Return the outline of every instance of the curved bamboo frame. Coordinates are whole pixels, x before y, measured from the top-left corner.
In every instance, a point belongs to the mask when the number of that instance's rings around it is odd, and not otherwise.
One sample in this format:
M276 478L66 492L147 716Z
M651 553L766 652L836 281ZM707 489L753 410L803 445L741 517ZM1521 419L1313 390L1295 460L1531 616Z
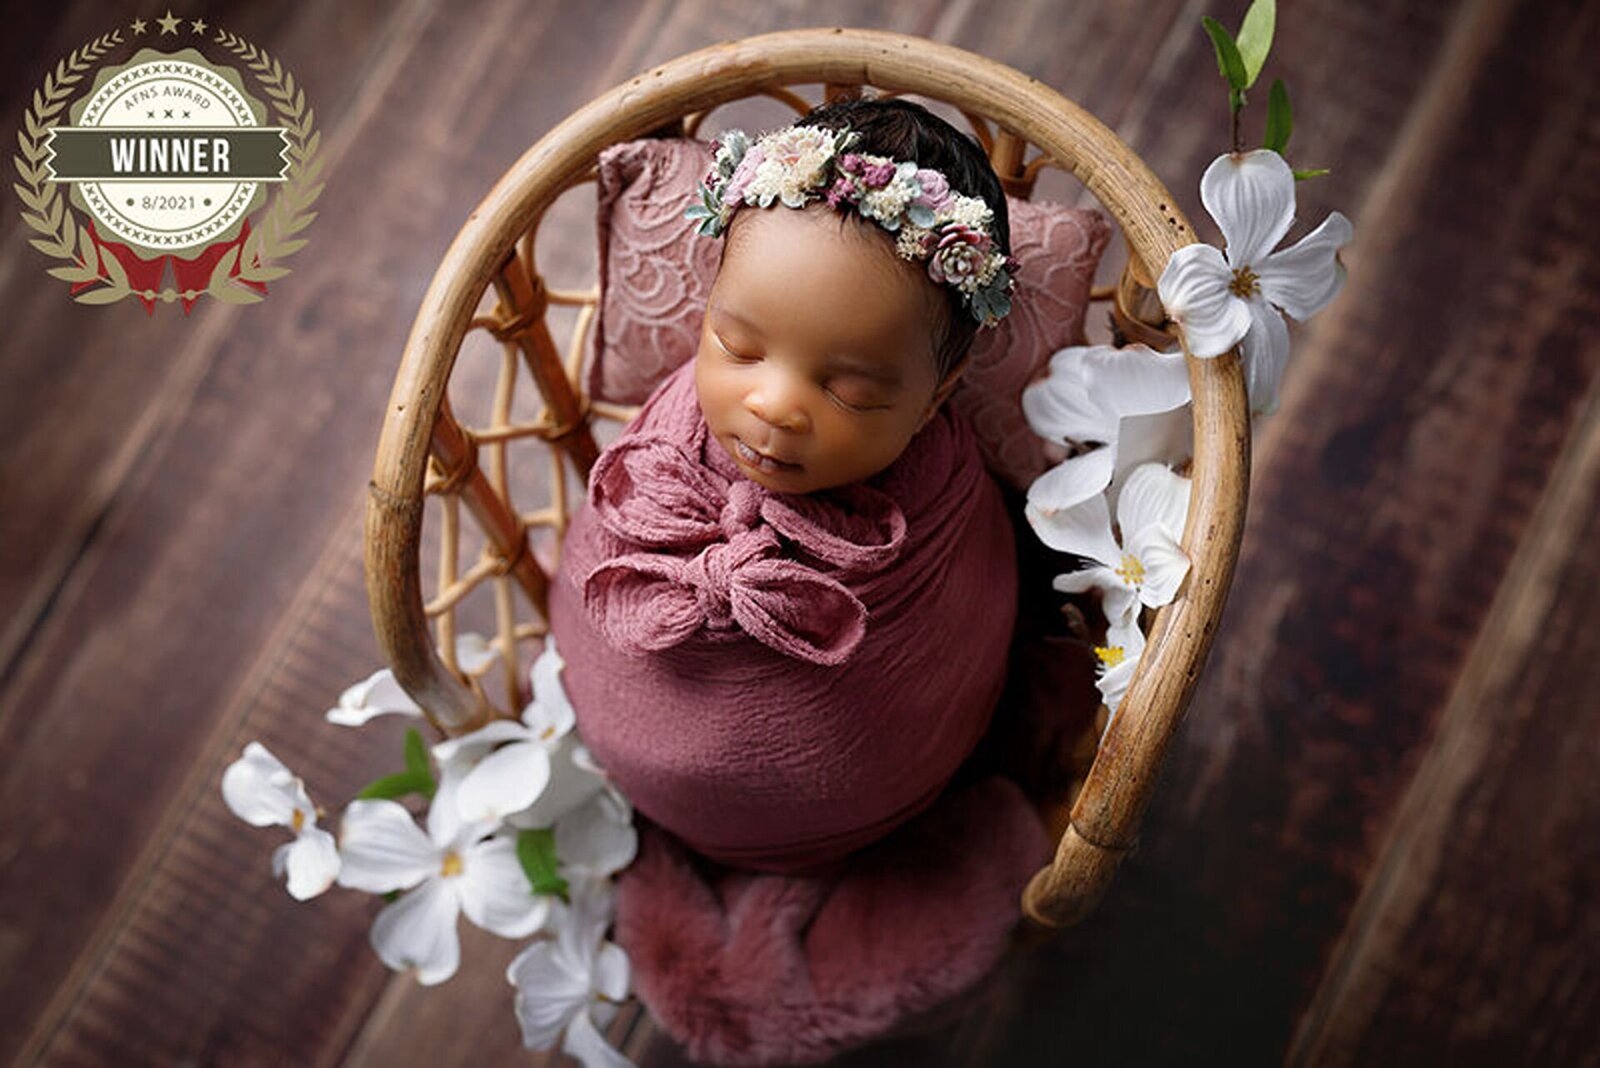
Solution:
M1128 276L1119 290L1146 286L1175 249L1193 242L1193 232L1161 183L1107 127L1052 89L1004 65L953 47L881 31L819 29L775 33L705 48L631 79L571 115L519 158L469 217L436 272L409 337L386 412L370 489L366 543L367 586L378 641L399 682L446 730L461 731L494 714L480 688L454 671L453 650L433 644L421 587L420 550L424 492L454 491L476 515L493 549L468 577L496 575L519 586L542 611L545 577L526 544L535 517L516 515L477 465L477 439L451 417L444 399L457 353L470 327L488 327L506 346L510 365L519 354L546 396L546 415L535 427L495 429L501 437L524 433L544 438L584 476L597 451L589 426L594 410L576 389L576 359L562 361L542 317L551 302L582 303L581 297L548 293L532 267L532 229L559 193L592 176L597 154L607 145L690 123L718 105L753 94L784 97L790 84L824 83L829 98L864 86L947 101L972 118L1008 189L1026 194L1042 165L1057 164L1084 183L1121 227L1131 255ZM1023 912L1040 925L1075 923L1093 908L1137 838L1138 826L1217 629L1239 549L1248 488L1249 426L1240 360L1236 351L1216 359L1189 358L1195 428L1191 501L1182 542L1193 567L1176 600L1155 614L1147 647L1119 715L1106 731L1050 865L1036 874L1023 893ZM495 316L475 320L475 310L491 285L501 300ZM447 537L453 536L456 496L447 509ZM1030 142L1041 154L1023 164Z

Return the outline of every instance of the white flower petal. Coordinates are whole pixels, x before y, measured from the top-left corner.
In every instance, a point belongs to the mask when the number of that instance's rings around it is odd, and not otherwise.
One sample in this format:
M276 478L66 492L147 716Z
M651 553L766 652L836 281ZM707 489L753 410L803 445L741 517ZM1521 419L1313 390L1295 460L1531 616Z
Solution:
M564 697L549 701L538 698L528 704L522 715L522 721L542 744L549 746L572 731L575 724L575 712Z
M1027 496L1029 505L1045 515L1071 508L1102 493L1110 482L1116 466L1117 445L1108 444L1068 459L1036 478L1029 488Z
M1026 506L1025 513L1037 536L1050 548L1087 557L1112 568L1120 562L1121 550L1111 532L1109 512L1105 497L1098 493L1074 506L1049 512L1036 508L1031 502Z
M461 670L469 676L476 676L485 672L500 656L499 650L489 644L487 640L479 634L468 632L458 636L455 645L455 652L457 663Z
M487 755L462 780L456 799L460 817L465 821L496 820L529 807L544 790L551 777L551 764L548 750L538 742L521 741L507 745Z
M543 650L530 669L530 679L534 696L548 706L558 709L563 706L570 710L570 703L561 680L561 673L565 665L557 649L554 636L548 636Z
M1070 594L1081 593L1095 588L1108 589L1122 586L1121 581L1111 569L1103 565L1095 565L1078 571L1060 574L1052 582L1053 588L1061 592Z
M375 917L369 940L385 965L398 971L415 966L418 980L423 985L434 985L450 978L458 968L460 949L456 927L459 914L459 905L454 891L440 878L432 878L386 907Z
M432 751L435 759L443 763L453 762L459 759L476 760L495 746L507 742L530 740L533 736L528 727L519 720L495 719L484 726L467 734L445 740L434 745Z
M587 1012L579 1012L568 1025L562 1048L585 1068L634 1068L633 1063L606 1042Z
M1090 390L1087 381L1087 358L1100 347L1076 346L1060 350L1051 357L1048 376L1028 386L1023 392L1021 401L1024 414L1034 432L1045 439L1058 442L1101 442L1114 440L1117 419Z
M1097 679L1096 684L1111 715L1108 721L1115 716L1130 684L1146 643L1143 633L1138 625L1136 612L1127 622L1115 623L1108 629L1107 646L1111 648L1121 648L1122 660L1118 663L1104 668Z
M309 820L315 812L302 783L261 743L253 741L246 746L241 757L224 770L221 786L224 801L235 815L254 826L284 825L292 827L294 811L299 808Z
M521 828L551 827L564 815L602 792L606 785L606 779L575 735L568 733L550 753L551 777L543 792L531 806L507 817L507 822Z
M1237 344L1249 325L1248 314L1242 299L1231 292L1232 272L1218 249L1198 242L1178 249L1169 259L1158 281L1158 293L1168 315L1181 325L1189 351L1198 358L1218 357Z
M1062 574L1053 579L1053 588L1063 593L1077 593L1097 588L1102 591L1101 609L1103 614L1111 625L1123 624L1133 616L1139 602L1135 590L1130 587L1111 569L1099 565L1082 571Z
M1256 267L1262 292L1266 299L1297 320L1304 321L1325 307L1337 294L1345 283L1346 271L1337 256L1338 249L1349 243L1353 236L1353 226L1342 213L1332 212L1322 224L1295 244L1270 255Z
M619 820L605 793L597 793L589 802L563 816L555 825L554 834L556 855L563 868L573 868L593 876L609 876L631 864L637 852L638 837L635 828L625 820Z
M1138 661L1137 656L1126 656L1123 660L1116 664L1107 668L1097 679L1096 684L1102 695L1103 701L1113 718L1118 710L1131 683Z
M589 976L570 967L556 940L547 939L530 944L514 958L507 970L507 981L516 988L515 1009L526 1048L545 1050L553 1048L570 1021L582 1011L592 996Z
M1185 405L1171 411L1124 418L1120 429L1115 470L1106 495L1113 512L1117 508L1122 487L1131 471L1145 463L1155 461L1172 467L1193 456L1193 415L1191 406Z
M580 877L570 881L569 892L570 904L553 906L557 914L551 919L564 954L585 976L592 974L599 949L614 916L615 904L615 888L611 880Z
M625 951L610 941L603 943L596 958L593 980L595 990L613 1002L620 1002L629 995L631 978L630 961Z
M1165 525L1146 531L1145 540L1140 547L1139 557L1145 569L1145 576L1140 588L1140 599L1147 607L1158 608L1171 602L1188 572L1191 563Z
M344 726L361 726L375 717L387 714L400 714L418 717L422 715L421 709L399 685L389 668L377 670L366 679L347 688L340 696L339 706L326 712L327 721Z
M430 802L425 822L429 839L435 843L448 843L457 839L463 826L457 800L461 783L474 766L470 761L440 762L434 795Z
M1295 208L1295 184L1291 168L1278 152L1259 148L1251 152L1218 156L1206 169L1201 179L1201 198L1206 209L1219 225L1227 244L1227 260L1235 268L1258 264L1282 239L1293 221Z
M1287 326L1281 314L1261 299L1253 299L1247 304L1253 323L1243 342L1244 369L1250 410L1258 414L1272 414L1278 409L1280 382L1290 354L1290 341Z
M1191 489L1191 480L1177 474L1161 463L1148 463L1135 469L1124 484L1117 509L1118 524L1122 533L1124 546L1138 555L1138 548L1135 543L1146 529L1164 525L1172 535L1180 537L1185 525Z
M514 838L496 837L466 848L462 854L463 865L458 890L462 910L473 923L502 937L519 938L531 934L544 924L549 914L550 900L547 896L534 893L516 855Z
M287 874L287 890L296 900L306 900L322 893L330 887L341 870L341 859L332 834L320 828L308 827L283 849L283 861Z
M1104 346L1085 360L1085 384L1092 395L1122 422L1130 417L1166 412L1187 404L1192 398L1186 359L1181 352L1161 353L1139 343L1120 349Z
M340 885L374 893L384 893L413 886L438 870L441 852L401 805L391 800L359 799L350 803L344 811L339 847L343 859L338 881Z

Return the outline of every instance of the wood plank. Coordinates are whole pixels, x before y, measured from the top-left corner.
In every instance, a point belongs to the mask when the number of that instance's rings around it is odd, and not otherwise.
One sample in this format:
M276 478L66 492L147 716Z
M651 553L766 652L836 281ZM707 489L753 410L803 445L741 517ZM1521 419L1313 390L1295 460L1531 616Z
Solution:
M1592 906L1592 889L1600 880L1600 811L1593 801L1600 776L1600 630L1600 422L1600 382L1597 375L1571 436L1440 719L1437 737L1407 791L1374 870L1296 1038L1291 1063L1341 1065L1392 1061L1421 1053L1455 1064L1593 1064L1600 1060L1600 920ZM1589 311L1598 311L1597 287L1589 285Z

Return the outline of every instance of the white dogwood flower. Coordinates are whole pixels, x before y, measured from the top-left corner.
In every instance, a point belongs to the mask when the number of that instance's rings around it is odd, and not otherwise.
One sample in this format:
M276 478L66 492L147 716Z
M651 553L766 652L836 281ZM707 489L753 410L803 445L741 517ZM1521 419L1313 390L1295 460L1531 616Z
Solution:
M575 721L574 711L560 683L559 674L563 664L552 639L531 668L533 696L519 721L496 720L473 732L438 744L433 751L441 766L441 788L435 796L434 806L453 804L461 822L499 820L534 805L551 782L554 759L571 734Z
M1141 605L1156 608L1171 602L1189 569L1189 561L1180 546L1190 496L1191 482L1160 463L1147 463L1135 469L1126 480L1117 504L1117 524L1121 539L1113 532L1105 497L1097 496L1062 514L1038 532L1049 547L1093 559L1094 566L1058 576L1052 585L1061 592L1078 593L1097 588L1104 591L1103 607L1106 618L1115 627L1135 622Z
M221 786L224 800L235 815L254 826L282 825L291 828L296 839L276 849L271 860L274 874L282 878L287 873L287 889L298 901L314 897L330 887L341 869L341 860L332 834L316 826L316 812L303 783L258 741L247 744L243 756L224 771Z
M354 800L344 812L340 843L344 861L339 884L374 893L408 891L377 914L369 939L383 962L395 971L415 967L419 982L431 986L452 977L459 963L458 917L463 913L476 925L507 938L524 937L539 929L549 917L550 898L535 893L517 857L514 836L487 836L493 824L477 823L458 824L449 835L430 817L428 833L423 833L403 806L388 800Z
M1107 722L1108 728L1120 708L1146 645L1146 638L1138 624L1136 614L1131 622L1112 625L1108 630L1106 645L1095 647L1094 651L1100 665L1096 683L1109 714Z
M382 668L341 692L338 706L326 712L326 719L336 725L359 727L376 717L387 714L400 714L416 717L423 715L421 709L399 685L389 668ZM482 675L500 654L480 635L471 632L459 635L455 644L456 660L463 671L470 676Z
M1252 412L1270 413L1277 408L1279 381L1289 357L1289 335L1280 311L1302 322L1326 306L1341 289L1346 275L1337 251L1351 240L1354 230L1344 214L1334 211L1314 230L1291 247L1272 252L1288 231L1295 215L1295 182L1291 168L1277 151L1262 149L1219 156L1208 166L1201 180L1201 201L1222 230L1227 253L1205 244L1192 244L1178 250L1169 259L1158 282L1158 294L1169 315L1182 326L1189 351L1197 357L1216 357L1243 341L1243 361Z
M556 903L552 926L556 936L535 942L520 953L507 968L507 981L516 988L515 1007L526 1048L549 1050L561 1039L562 1049L586 1068L625 1068L632 1063L605 1042L600 1031L615 1016L617 1005L629 995L630 965L624 950L604 938L611 921L613 903L606 885L587 881L574 884L570 907Z
M1048 376L1026 388L1021 405L1033 431L1048 440L1086 448L1037 478L1028 490L1028 510L1036 528L1051 517L1109 490L1114 505L1122 475L1136 464L1155 459L1175 464L1188 456L1192 447L1191 395L1185 358L1179 353L1159 353L1139 343L1120 349L1108 346L1081 346L1062 349L1051 357Z
M632 823L632 807L619 791L608 784L581 804L561 815L554 823L554 845L562 876L574 881L583 880L601 883L633 862L637 852L638 834Z

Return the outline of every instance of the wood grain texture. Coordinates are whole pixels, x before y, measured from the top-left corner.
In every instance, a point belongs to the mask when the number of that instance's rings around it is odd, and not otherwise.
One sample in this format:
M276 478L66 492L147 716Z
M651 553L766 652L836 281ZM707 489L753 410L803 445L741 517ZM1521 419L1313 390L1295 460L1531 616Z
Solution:
M994 997L940 1031L844 1057L843 1064L1274 1063L1595 1064L1597 676L1600 624L1595 456L1600 261L1590 231L1600 187L1593 4L1305 2L1285 6L1269 75L1283 73L1297 108L1291 160L1335 171L1301 187L1298 234L1337 207L1356 221L1349 290L1297 340L1283 411L1260 426L1250 524L1225 626L1136 852L1089 924L1008 961ZM331 178L309 248L265 305L241 310L202 305L190 319L72 305L23 239L14 209L0 214L0 296L12 311L0 357L0 640L0 1061L74 1065L473 1064L522 1062L501 965L517 947L464 928L468 965L450 984L425 990L381 967L365 941L375 901L343 891L297 906L265 870L274 835L245 829L221 806L216 776L249 737L266 741L331 808L398 759L399 723L352 734L314 725L322 709L376 662L359 566L360 506L384 398L419 297L450 238L498 173L563 115L623 77L715 40L832 21L925 34L1013 64L1089 107L1149 161L1209 240L1195 180L1227 134L1213 60L1196 23L1202 11L1236 25L1244 3L1051 4L1046 2L780 5L638 2L574 7L484 0L465 4L203 3L183 13L226 25L284 57L319 110ZM83 3L16 14L0 41L0 118L12 129L45 64L139 9ZM643 1065L685 1063L644 1019L622 1018L616 1035Z

